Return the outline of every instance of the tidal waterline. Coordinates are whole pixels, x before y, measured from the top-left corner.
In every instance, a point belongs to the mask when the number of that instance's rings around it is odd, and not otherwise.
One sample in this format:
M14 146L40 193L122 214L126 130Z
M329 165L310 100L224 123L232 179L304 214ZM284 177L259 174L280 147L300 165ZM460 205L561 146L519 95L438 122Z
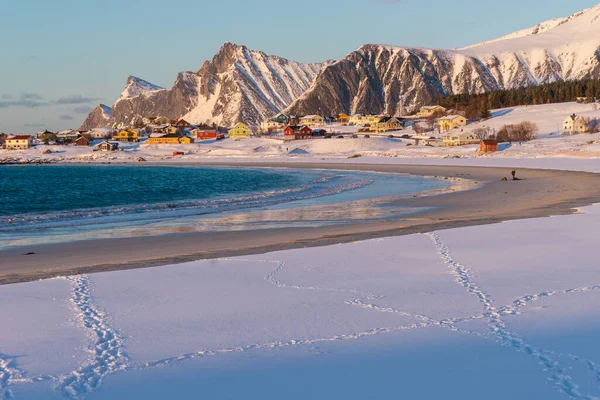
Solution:
M442 180L408 175L356 171L188 166L148 166L62 165L58 166L13 166L0 169L0 204L6 205L0 212L0 248L33 244L67 242L92 239L149 236L192 231L214 232L293 227L306 227L388 219L415 211L414 208L389 207L383 199L396 196L403 196L447 188L450 184Z

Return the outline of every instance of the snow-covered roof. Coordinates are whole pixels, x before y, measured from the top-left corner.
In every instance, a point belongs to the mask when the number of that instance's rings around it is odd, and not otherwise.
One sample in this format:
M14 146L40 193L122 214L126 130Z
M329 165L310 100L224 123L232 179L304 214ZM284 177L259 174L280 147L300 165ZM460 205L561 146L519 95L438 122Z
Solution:
M585 123L585 120L583 116L574 114L567 117L568 118L564 121L566 122L572 121L570 122L584 121Z
M463 116L459 115L450 115L448 116L447 116L439 118L439 120L447 120L451 121L456 119L459 118L464 118Z
M307 119L320 118L324 118L318 115L308 115L303 117L301 118L303 119Z

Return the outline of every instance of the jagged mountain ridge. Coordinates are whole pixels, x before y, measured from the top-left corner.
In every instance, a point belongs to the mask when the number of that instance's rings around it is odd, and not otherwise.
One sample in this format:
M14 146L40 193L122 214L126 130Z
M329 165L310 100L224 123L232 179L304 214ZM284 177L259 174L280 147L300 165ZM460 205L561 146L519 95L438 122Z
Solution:
M600 77L600 5L577 13L567 18L550 21L506 36L502 38L461 49L451 50L420 49L378 45L366 45L351 53L343 59L324 68L308 91L284 111L293 114L318 113L326 115L340 113L385 113L402 115L422 105L434 103L438 98L449 94L472 93L534 85L562 80Z
M232 125L240 121L256 124L278 112L290 104L306 91L318 73L328 63L305 64L292 61L276 56L271 56L259 51L253 51L244 46L226 43L218 52L212 60L206 62L198 72L181 72L171 89L163 89L139 78L129 77L125 89L117 101L113 104L111 116L106 120L100 120L98 111L94 110L83 124L82 128L96 127L99 122L101 126L116 127L128 126L144 117L153 116L162 116L172 119L184 118L192 123L217 123L223 125Z
M217 123L229 126L241 121L257 124L282 110L290 114L385 113L403 115L421 105L434 103L440 96L459 93L478 93L490 90L526 86L567 79L596 78L600 77L600 4L567 17L551 20L497 39L460 49L448 50L399 47L371 44L362 46L339 61L316 64L301 64L227 42L211 61L207 61L199 71L180 73L171 89L163 89L139 79L128 79L128 87L113 106L109 119L100 118L101 111L94 110L83 125L87 128L99 123L103 126L125 126L142 117L154 115L176 119L182 117L193 123Z

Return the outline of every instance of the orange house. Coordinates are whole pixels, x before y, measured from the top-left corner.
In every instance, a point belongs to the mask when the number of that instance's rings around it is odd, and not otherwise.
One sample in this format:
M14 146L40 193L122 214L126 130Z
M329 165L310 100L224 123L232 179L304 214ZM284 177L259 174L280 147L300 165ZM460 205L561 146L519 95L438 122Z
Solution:
M480 143L480 150L478 151L485 153L493 152L497 152L498 150L498 141L496 140L482 140Z
M346 114L339 114L337 118L336 119L337 122L346 123L348 123L350 121L350 117Z
M194 143L194 140L186 136L175 134L168 134L154 137L150 137L147 142L149 144L189 144Z

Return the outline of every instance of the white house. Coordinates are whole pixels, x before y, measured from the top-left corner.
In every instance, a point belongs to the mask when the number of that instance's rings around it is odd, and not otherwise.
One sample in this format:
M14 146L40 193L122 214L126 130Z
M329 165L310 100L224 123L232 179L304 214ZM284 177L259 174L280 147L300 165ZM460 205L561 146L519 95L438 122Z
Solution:
M271 131L282 130L285 126L285 124L277 121L275 120L267 120L269 121L262 122L261 125L261 130L264 131L270 132Z
M589 121L585 118L581 116L577 116L576 114L572 114L564 121L563 128L563 132L568 134L572 134L583 133L589 132Z
M479 144L481 140L477 136L471 132L463 132L459 133L449 134L443 136L443 142L445 147L452 146L458 146L474 144Z
M84 134L88 134L93 140L100 139L106 139L111 137L114 132L114 130L105 128L99 128L87 132Z
M315 127L322 126L326 123L323 117L318 115L309 115L301 118L300 121L299 125L304 125L310 127Z
M119 143L117 142L103 141L96 146L96 149L100 151L115 151L119 149Z

